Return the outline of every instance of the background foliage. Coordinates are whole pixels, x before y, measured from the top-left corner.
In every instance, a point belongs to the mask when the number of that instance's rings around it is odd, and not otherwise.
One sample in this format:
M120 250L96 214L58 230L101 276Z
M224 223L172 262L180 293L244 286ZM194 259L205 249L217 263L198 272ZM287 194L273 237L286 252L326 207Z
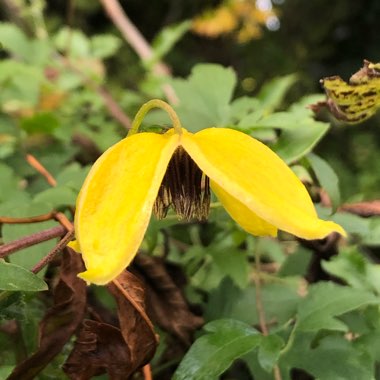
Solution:
M333 235L322 241L301 241L284 233L278 239L256 238L245 234L216 204L207 223L182 223L172 213L163 221L152 220L133 271L146 281L147 310L160 334L160 343L151 364L154 379L277 379L380 379L380 278L379 267L380 225L378 201L380 196L379 115L354 127L335 120L326 110L316 114L307 106L326 99L319 85L320 78L337 74L346 79L361 67L363 58L380 62L379 2L315 1L191 1L163 0L152 2L128 1L123 9L152 47L151 57L142 59L109 19L101 1L13 1L1 1L0 42L0 212L2 252L12 241L58 226L52 218L39 223L9 224L4 217L30 217L56 211L72 220L76 197L91 164L104 150L125 136L131 119L143 102L155 97L166 98L168 86L175 94L177 111L185 128L194 132L211 126L235 128L260 139L277 152L307 185L321 217L339 222L349 234L347 241ZM52 239L0 258L0 378L5 378L38 349L38 333L49 328L72 331L53 360L46 354L32 362L34 367L44 366L35 379L75 378L73 352L79 355L70 323L63 328L51 306L62 303L81 323L79 308L92 322L84 327L93 332L99 321L107 322L109 337L120 327L129 349L136 349L142 342L131 343L127 319L116 315L127 307L113 289L89 286L85 303L57 296L61 285L78 294L79 285L65 270L60 256L34 276L33 270L56 244ZM117 371L131 371L132 365L125 369L125 342L111 341L102 350L100 370L89 369L83 378L120 378ZM160 111L150 113L143 125L147 130L170 122ZM120 362L109 364L108 348L120 347ZM213 31L212 38L196 28L200 20ZM244 17L237 10L243 3L250 7ZM54 177L43 176L37 162ZM156 68L165 60L164 75ZM30 378L21 371L17 379ZM136 373L136 378L147 378L145 373Z

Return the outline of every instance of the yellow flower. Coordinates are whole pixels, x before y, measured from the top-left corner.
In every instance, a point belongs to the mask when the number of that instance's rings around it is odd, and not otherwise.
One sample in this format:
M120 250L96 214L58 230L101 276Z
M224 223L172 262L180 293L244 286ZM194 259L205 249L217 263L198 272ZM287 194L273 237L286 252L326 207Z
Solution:
M275 236L280 229L305 239L319 239L335 231L345 236L345 231L335 223L318 219L315 209L307 191L301 182L286 164L265 145L245 134L228 128L209 128L194 134L182 129L174 112L166 103L155 100L145 104L136 116L137 123L150 108L159 106L171 112L174 127L163 134L145 132L132 134L110 148L96 161L84 183L78 198L75 219L76 242L72 246L82 253L87 270L78 275L89 283L105 284L111 281L127 267L135 256L144 236L153 210L160 217L164 216L171 205L181 217L203 219L207 217L210 199L209 185L232 218L250 234Z

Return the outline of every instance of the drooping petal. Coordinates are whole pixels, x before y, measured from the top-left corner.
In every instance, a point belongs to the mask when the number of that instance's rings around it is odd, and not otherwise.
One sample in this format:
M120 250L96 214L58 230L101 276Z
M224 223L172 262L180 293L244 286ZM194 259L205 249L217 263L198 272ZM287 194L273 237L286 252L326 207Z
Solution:
M124 270L134 257L142 240L150 219L152 208L169 161L178 144L178 135L168 133L163 135L151 133L139 133L126 138L109 149L96 161L84 183L78 198L75 219L75 232L87 270L79 275L88 282L101 285L109 282Z
M181 138L183 147L206 175L231 196L236 199L261 218L280 229L306 239L317 239L322 238L335 230L345 236L345 232L338 224L318 219L314 206L307 191L302 183L285 163L265 145L243 133L228 128L209 128L195 134L185 133Z
M213 181L211 181L211 187L214 192L221 203L231 217L246 231L256 236L273 236L273 237L277 235L277 228L259 217L254 213L246 206L241 202L229 194Z

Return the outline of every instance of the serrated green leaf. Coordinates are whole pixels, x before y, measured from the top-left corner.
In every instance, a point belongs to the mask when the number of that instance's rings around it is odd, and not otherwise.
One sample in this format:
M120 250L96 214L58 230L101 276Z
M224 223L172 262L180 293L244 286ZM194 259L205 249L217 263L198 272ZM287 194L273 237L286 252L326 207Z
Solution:
M297 76L294 74L281 77L272 79L270 82L265 84L262 88L257 98L261 100L261 104L263 108L266 112L270 112L279 107L285 95L291 86L297 81Z
M170 25L162 29L152 42L153 54L151 58L145 62L146 66L151 68L166 55L191 27L191 21L186 20L176 24Z
M380 304L380 298L375 296L373 293L363 290L355 289L350 287L340 286L330 282L322 282L309 287L309 292L306 298L299 304L297 316L297 329L301 331L317 331L323 329L330 330L347 331L347 326L335 317L345 313L364 306Z
M229 122L230 116L230 104L232 96L236 83L236 74L232 69L213 64L199 64L194 67L188 79L176 79L171 82L180 102L179 106L176 109L184 127L190 131L195 132L208 127L224 126Z
M340 203L339 179L334 171L328 163L320 157L313 153L309 153L307 158L316 176L321 187L326 191L330 198L332 205L333 212L335 212Z
M43 291L48 289L47 284L41 279L37 276L31 272L20 266L13 264L0 260L0 289L10 291Z
M250 326L240 321L226 319L211 322L204 327L207 332L207 334L197 339L185 356L180 364L173 377L173 380L211 380L216 379L232 365L233 361L252 350L260 344L261 338L261 334L256 330Z
M360 379L367 380L374 380L373 371L373 362L369 354L357 347L350 341L346 339L341 335L328 336L318 341L317 347L313 334L301 334L296 336L292 349L285 356L281 358L280 365L283 374L290 374L291 368L297 368L302 369L315 378L319 380L356 380Z

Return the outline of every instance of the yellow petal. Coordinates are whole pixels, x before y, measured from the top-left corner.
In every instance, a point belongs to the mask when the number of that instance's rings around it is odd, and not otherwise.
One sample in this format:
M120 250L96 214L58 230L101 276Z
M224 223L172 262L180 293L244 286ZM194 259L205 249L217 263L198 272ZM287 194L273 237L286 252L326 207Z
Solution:
M81 252L81 251L78 240L75 240L71 241L66 245L71 248L75 251L79 253Z
M163 135L151 133L139 133L126 138L109 149L97 160L86 179L78 198L75 219L75 230L87 271L80 274L80 277L90 283L101 285L109 282L124 270L134 257L141 243L150 219L153 205L168 164L173 153L178 145L178 136L171 133Z
M277 235L277 228L267 222L259 217L248 208L242 203L235 198L230 195L226 192L218 185L213 181L211 181L211 187L214 192L221 203L231 217L246 231L256 236L273 236L273 237Z
M205 174L231 196L242 203L259 217L280 229L306 239L317 239L322 238L335 230L345 236L345 231L337 224L318 219L314 206L307 191L302 183L285 163L265 145L243 133L231 129L221 128L209 128L195 134L186 133L182 134L182 144L184 148Z

